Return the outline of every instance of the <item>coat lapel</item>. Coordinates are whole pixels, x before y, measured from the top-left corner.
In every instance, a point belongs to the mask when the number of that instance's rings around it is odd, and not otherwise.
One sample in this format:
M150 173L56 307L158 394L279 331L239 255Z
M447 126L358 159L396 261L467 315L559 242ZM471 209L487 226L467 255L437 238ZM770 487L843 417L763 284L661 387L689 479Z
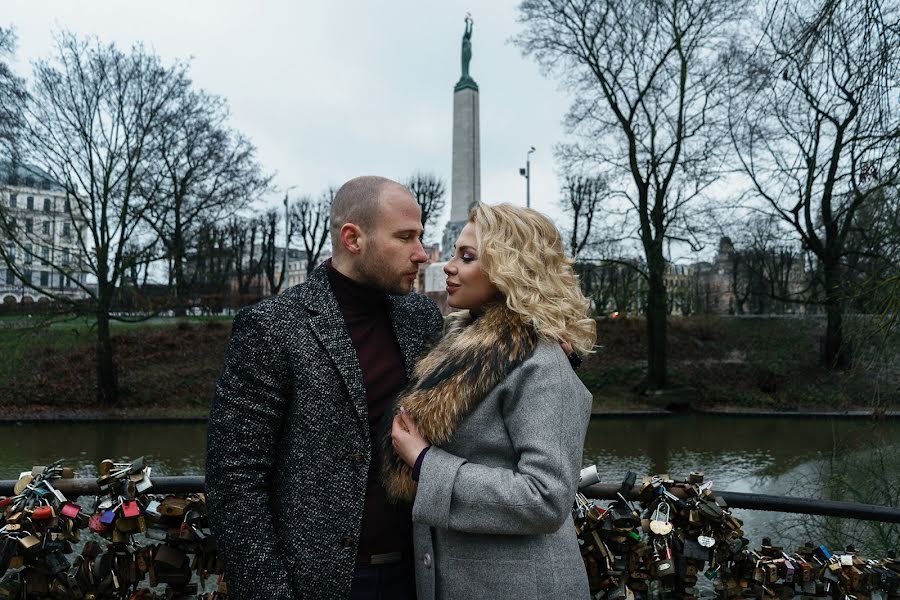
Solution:
M362 426L368 437L368 405L361 367L344 320L327 279L327 274L324 265L316 268L303 288L303 303L313 315L308 322L313 333L322 345L328 356L334 363L343 381L357 412Z
M420 324L415 317L405 310L398 296L389 296L390 304L390 315L395 336L399 345L404 362L405 372L408 378L412 376L414 366L421 353L426 341L420 328Z

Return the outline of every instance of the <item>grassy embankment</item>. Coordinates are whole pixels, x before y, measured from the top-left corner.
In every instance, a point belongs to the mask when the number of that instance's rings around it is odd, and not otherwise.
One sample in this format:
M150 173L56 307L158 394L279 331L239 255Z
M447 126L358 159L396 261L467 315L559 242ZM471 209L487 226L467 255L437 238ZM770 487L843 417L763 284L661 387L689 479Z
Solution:
M900 407L900 335L884 341L883 336L865 335L863 322L847 318L846 335L853 343L855 362L853 369L838 372L826 370L819 363L819 339L824 333L825 319L694 317L670 319L668 334L668 363L670 382L678 396L689 399L692 406L707 408L744 408L762 410L812 410L825 411ZM612 409L629 408L648 399L633 392L641 382L646 364L645 322L640 319L601 322L598 343L605 347L586 362L582 378L595 395L595 404ZM662 399L657 404L665 405L670 400Z
M900 342L895 338L890 345L873 338L855 338L856 367L846 372L828 372L817 365L818 339L824 326L823 320L713 318L712 317L672 318L669 333L669 371L672 382L695 407L737 407L770 410L837 410L857 408L899 408L898 373L900 366ZM161 320L135 325L116 324L114 334L122 396L121 414L147 416L204 416L230 331L230 318ZM10 318L0 320L0 403L7 417L27 413L91 412L100 409L93 403L95 334L83 320L26 328L27 320L15 320L16 328L8 327ZM612 410L643 408L654 401L635 393L644 374L646 349L643 319L624 319L599 322L601 351L589 357L578 373L595 396L595 407Z
M206 414L213 384L218 374L230 330L230 318L160 319L138 324L113 323L113 343L116 352L122 403L119 413L140 416L201 416ZM79 319L45 326L26 328L7 328L0 320L0 405L7 407L7 417L17 413L90 412L99 408L95 403L95 355L96 333L86 320ZM29 320L19 319L17 325L25 325Z

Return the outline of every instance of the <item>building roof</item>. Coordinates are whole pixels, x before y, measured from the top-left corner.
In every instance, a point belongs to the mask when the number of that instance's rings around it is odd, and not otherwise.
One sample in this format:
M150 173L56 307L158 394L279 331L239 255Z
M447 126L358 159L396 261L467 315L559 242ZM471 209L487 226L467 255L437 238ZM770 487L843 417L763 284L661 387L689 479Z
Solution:
M8 161L0 160L0 184L28 187L32 187L47 190L64 191L64 188L60 185L47 173L35 166L19 163L14 166L12 162Z

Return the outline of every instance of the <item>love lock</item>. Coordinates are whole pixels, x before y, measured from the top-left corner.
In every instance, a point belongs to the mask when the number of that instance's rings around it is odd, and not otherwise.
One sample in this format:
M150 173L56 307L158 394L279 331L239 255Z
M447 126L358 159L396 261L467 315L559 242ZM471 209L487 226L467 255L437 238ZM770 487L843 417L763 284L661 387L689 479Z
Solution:
M673 529L673 524L669 522L670 510L670 506L666 501L661 501L655 509L650 522L650 530L655 534L663 536L670 534Z

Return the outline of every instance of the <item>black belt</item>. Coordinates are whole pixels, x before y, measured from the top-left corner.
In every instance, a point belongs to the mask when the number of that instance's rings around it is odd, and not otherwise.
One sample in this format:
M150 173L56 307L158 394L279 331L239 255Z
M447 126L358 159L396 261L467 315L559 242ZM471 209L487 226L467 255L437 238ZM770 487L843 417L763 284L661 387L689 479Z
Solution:
M356 564L361 565L370 566L389 565L401 563L407 555L407 553L401 552L379 553L378 554L362 553L358 554L356 558Z

